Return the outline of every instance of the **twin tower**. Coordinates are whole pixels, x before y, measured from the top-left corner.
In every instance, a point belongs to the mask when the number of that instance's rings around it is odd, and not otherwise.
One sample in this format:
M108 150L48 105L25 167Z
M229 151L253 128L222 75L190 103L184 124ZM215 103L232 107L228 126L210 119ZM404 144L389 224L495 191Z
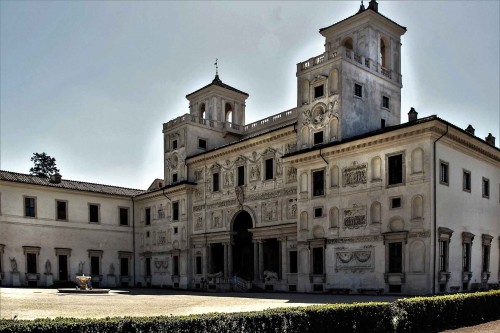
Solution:
M164 124L163 128L165 152L165 179L167 184L187 180L186 172L182 170L175 171L170 167L173 163L178 166L179 161L171 161L172 152L177 151L175 155L181 162L187 158L272 128L279 125L281 121L290 121L290 117L295 118L297 131L297 150L304 149L361 135L389 126L400 124L401 118L401 37L407 29L379 13L377 1L372 0L366 9L362 4L356 14L330 26L320 29L321 35L325 37L325 52L319 55L297 64L297 107L285 114L279 114L251 124L245 124L245 101L249 95L222 82L218 76L208 85L186 96L190 103L189 113Z

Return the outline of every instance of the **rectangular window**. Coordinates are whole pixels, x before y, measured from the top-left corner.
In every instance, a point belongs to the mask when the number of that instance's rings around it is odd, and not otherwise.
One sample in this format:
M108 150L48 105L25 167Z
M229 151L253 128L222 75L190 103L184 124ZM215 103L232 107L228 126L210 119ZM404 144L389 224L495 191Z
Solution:
M389 243L389 257L388 259L389 273L402 273L403 271L403 261L402 246L402 242L391 242L393 243Z
M314 145L322 144L324 141L323 131L319 132L314 133Z
M439 256L440 254L439 271L441 272L447 272L448 270L449 247L449 241L445 240L440 240L439 243Z
M173 275L178 276L179 274L179 256L173 256Z
M178 227L174 227L174 234L178 234Z
M198 142L198 148L202 149L206 149L207 147L207 141L204 139L199 139Z
M382 107L388 109L389 109L389 97L385 96L383 96L382 99Z
M178 180L178 175L177 173L173 173L172 176L172 183L176 183Z
M36 217L36 198L32 197L25 197L24 200L25 213L25 217Z
M388 159L388 168L389 166L388 175L388 185L392 185L403 184L403 157L402 153L397 155L389 156Z
M100 257L98 256L91 256L90 259L90 274L93 275L100 275Z
M321 247L316 247L318 248L313 248L313 274L323 274L324 270L323 269L323 248Z
M212 179L213 177L213 192L218 192L219 190L219 173L217 172L218 173L214 173Z
M314 98L316 98L323 97L324 95L324 85L322 85L314 87Z
M463 173L463 190L466 191L470 192L471 190L471 173L468 171L464 170Z
M178 221L179 219L179 202L177 201L172 203L172 217L173 221Z
M245 185L245 167L243 166L239 166L237 170L237 185L240 186Z
M298 271L298 262L297 251L290 251L289 254L289 273L297 273Z
M27 267L27 273L37 274L37 254L35 253L26 253Z
M274 178L274 172L273 168L274 164L274 159L272 158L265 160L265 180L270 180Z
M354 95L358 97L362 98L362 86L360 84L356 84L355 82L354 87Z
M449 183L449 165L447 162L441 161L440 162L440 183L446 185L450 184Z
M196 256L196 268L195 272L197 273L194 273L199 275L202 274L202 257L200 256Z
M129 262L128 258L124 257L121 257L123 258L120 258L120 275L123 276L128 276L129 274Z
M145 211L145 225L150 225L151 223L151 210L150 208L146 208Z
M314 217L317 218L322 217L323 215L323 209L320 207L316 208L314 208Z
M99 205L95 204L89 204L89 222L94 223L99 223Z
M386 122L385 119L381 119L381 127L383 130L386 126Z
M65 201L61 201L57 200L56 202L57 220L67 220L67 202Z
M172 143L172 149L174 149L174 150L178 148L178 142L177 140L173 140Z
M129 215L128 217L129 212L128 208L120 208L119 211L120 221L120 225L121 225L125 226L129 224Z
M482 253L483 257L481 258L483 259L482 264L482 272L488 273L489 272L490 260L490 246L488 245L483 244L482 249Z
M321 171L314 171L313 174L313 196L323 196L324 194L324 186L325 188L324 179L324 170L319 170Z
M471 268L471 243L463 243L463 272L470 272Z
M151 276L151 259L150 257L146 257L145 260L145 275L147 276Z
M483 177L482 180L482 194L484 198L489 198L489 179Z
M400 208L401 206L401 198L399 197L395 198L392 198L391 201L391 207L392 209L396 208Z

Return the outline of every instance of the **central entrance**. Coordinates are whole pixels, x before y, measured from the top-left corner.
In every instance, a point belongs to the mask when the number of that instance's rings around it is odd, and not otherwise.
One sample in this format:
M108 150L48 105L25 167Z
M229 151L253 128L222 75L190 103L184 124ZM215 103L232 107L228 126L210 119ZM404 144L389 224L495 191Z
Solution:
M252 234L249 230L253 227L251 215L245 211L241 211L235 218L233 225L233 232L235 233L233 236L233 270L235 275L249 281L253 280L253 251Z

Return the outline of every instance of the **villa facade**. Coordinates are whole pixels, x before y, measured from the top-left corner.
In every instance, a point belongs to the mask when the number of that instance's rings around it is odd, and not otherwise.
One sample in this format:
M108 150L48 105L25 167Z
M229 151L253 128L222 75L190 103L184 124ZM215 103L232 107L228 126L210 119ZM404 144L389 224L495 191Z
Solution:
M379 13L377 1L372 0L366 9L362 6L355 15L320 30L325 39L325 52L297 64L297 107L250 124L245 123L247 93L225 84L217 74L211 83L187 95L190 112L164 124L164 179L156 179L146 191L66 180L57 175L47 179L6 171L0 171L0 270L2 286L48 285L75 280L76 275L91 275L94 285L111 287L124 286L152 286L219 291L257 289L272 291L320 292L337 291L425 294L476 289L499 283L500 255L500 153L491 134L484 140L475 136L471 126L464 130L436 116L419 119L416 110L410 110L407 120L401 118L401 37L407 29Z

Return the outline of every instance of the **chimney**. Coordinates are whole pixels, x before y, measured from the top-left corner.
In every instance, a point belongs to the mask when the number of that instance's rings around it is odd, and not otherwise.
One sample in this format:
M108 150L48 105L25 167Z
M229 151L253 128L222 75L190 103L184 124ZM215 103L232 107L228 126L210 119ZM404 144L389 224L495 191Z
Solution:
M62 176L58 173L54 173L56 174L50 176L50 182L53 183L57 184L61 183Z
M373 0L371 0L369 3L368 9L372 9L374 11L378 13L378 5L377 1Z
M417 120L418 118L418 114L412 106L408 114L408 118L409 122L412 122Z
M490 132L489 134L485 139L486 142L492 146L495 146L495 138Z
M475 130L472 126L472 125L469 124L467 128L464 130L468 133L472 135L475 135Z

